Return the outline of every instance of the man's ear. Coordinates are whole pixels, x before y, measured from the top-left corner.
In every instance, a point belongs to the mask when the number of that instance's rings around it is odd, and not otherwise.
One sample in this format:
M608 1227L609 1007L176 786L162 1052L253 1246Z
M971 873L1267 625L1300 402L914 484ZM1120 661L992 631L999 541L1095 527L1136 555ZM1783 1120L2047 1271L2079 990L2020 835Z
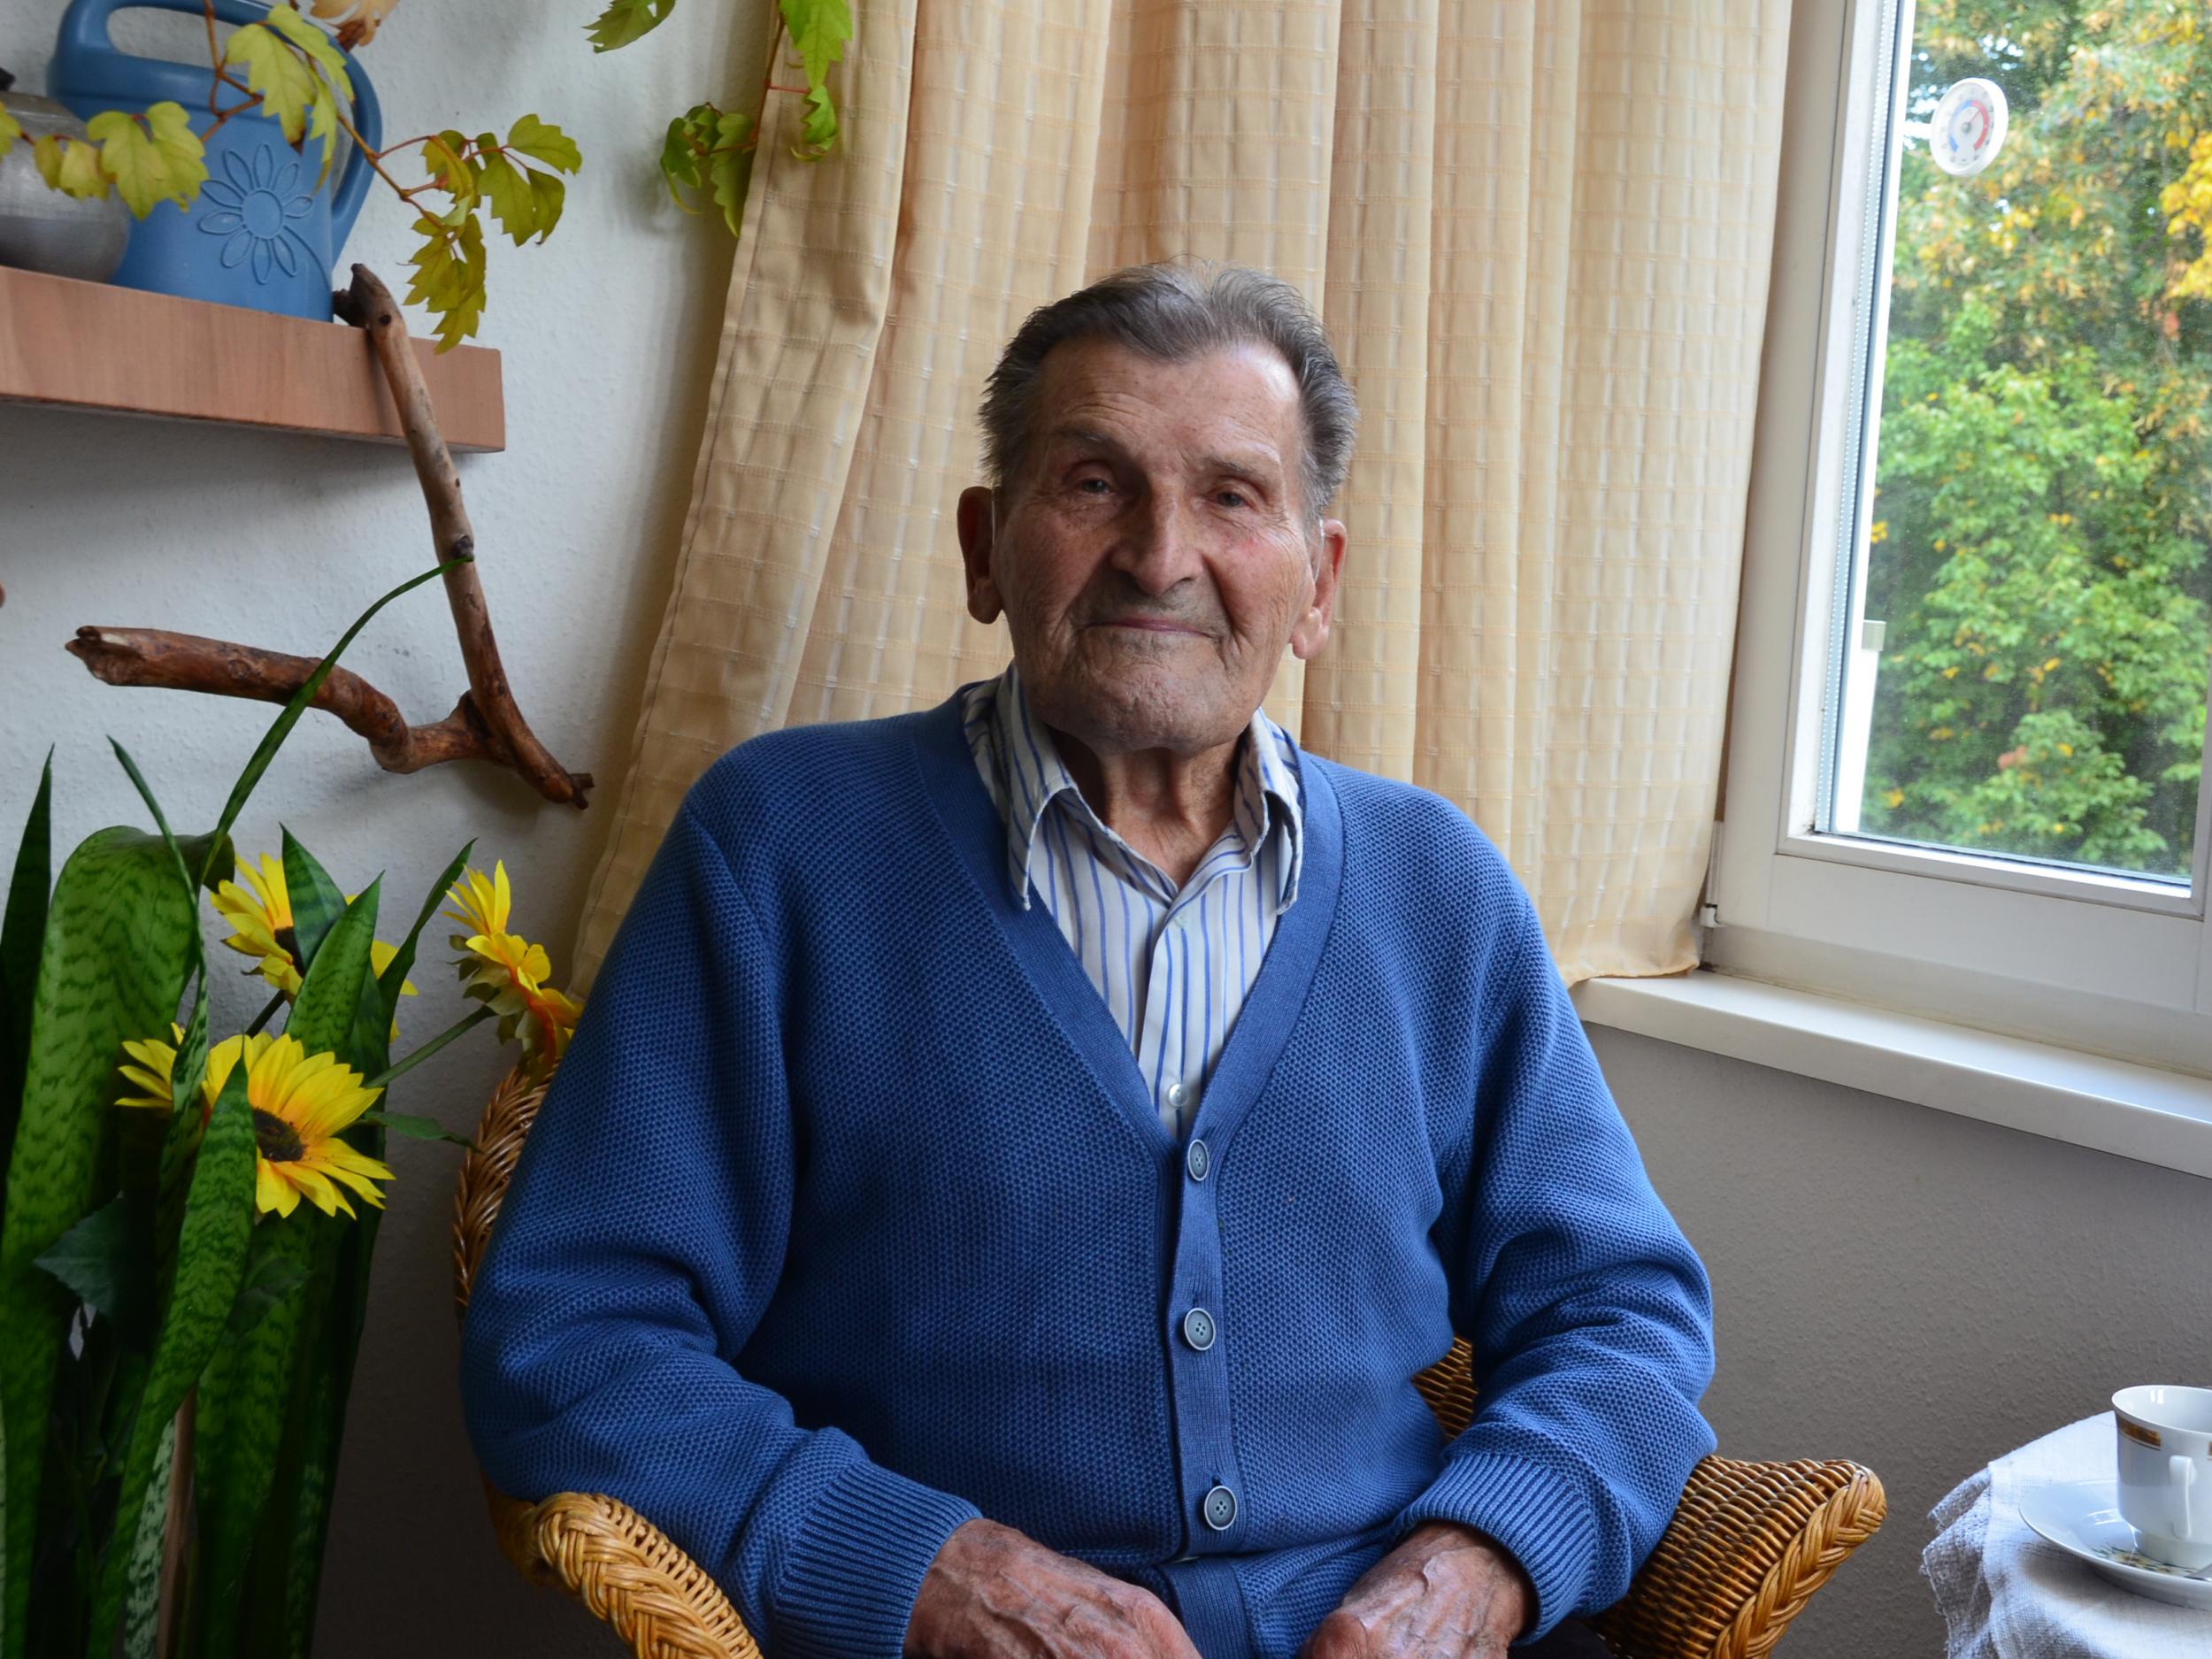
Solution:
M1348 534L1341 521L1325 518L1319 526L1312 591L1308 607L1293 629L1290 643L1294 655L1302 661L1309 661L1318 656L1329 639Z
M991 564L995 543L995 495L989 488L976 486L963 490L956 506L956 527L964 562L968 612L978 621L987 625L996 619L1003 610L1003 602L993 578Z

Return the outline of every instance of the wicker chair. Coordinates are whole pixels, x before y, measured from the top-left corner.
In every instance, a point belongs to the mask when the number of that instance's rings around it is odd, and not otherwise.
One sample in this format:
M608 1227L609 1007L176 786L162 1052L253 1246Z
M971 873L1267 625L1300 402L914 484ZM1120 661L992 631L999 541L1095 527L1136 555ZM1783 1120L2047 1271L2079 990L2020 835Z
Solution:
M1672 1521L1624 1600L1590 1623L1622 1659L1762 1659L1816 1590L1879 1525L1886 1510L1883 1487L1873 1471L1849 1462L1746 1463L1709 1455L1694 1467ZM502 1552L533 1582L560 1586L615 1629L641 1659L761 1659L760 1651L733 1606L710 1576L629 1506L604 1495L563 1494L530 1504L501 1494L486 1481L486 1495ZM511 1174L547 1084L516 1071L495 1090L457 1180L454 1223L457 1309L463 1313ZM1463 1340L1415 1380L1449 1437L1470 1421L1475 1399L1469 1348Z

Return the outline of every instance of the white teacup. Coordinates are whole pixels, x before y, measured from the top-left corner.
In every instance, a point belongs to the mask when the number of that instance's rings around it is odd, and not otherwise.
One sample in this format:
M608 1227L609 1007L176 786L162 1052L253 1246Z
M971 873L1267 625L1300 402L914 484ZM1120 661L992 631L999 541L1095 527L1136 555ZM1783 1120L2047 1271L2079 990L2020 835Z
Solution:
M2145 1384L2122 1389L2112 1396L2117 1431L2118 1506L2123 1517L2136 1530L2139 1552L2192 1571L2212 1566L2212 1388Z

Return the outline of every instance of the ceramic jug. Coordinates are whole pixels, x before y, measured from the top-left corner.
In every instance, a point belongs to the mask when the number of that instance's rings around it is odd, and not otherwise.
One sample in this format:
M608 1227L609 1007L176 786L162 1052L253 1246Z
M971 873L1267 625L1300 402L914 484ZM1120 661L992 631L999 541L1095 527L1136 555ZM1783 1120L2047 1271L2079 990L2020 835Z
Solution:
M139 6L201 14L201 0L73 0L63 16L49 78L51 94L83 119L110 108L137 114L165 98L181 105L205 142L208 178L188 211L165 200L132 227L128 245L111 280L119 285L324 320L331 317L332 269L373 179L369 158L342 134L331 173L319 187L319 141L294 150L277 121L256 111L234 115L211 136L209 67L129 54L114 46L108 26L113 12ZM380 112L373 88L356 61L347 58L355 99L349 118L369 145L381 143ZM214 0L217 19L236 26L261 21L270 8L247 0ZM245 96L226 85L219 102L226 109Z

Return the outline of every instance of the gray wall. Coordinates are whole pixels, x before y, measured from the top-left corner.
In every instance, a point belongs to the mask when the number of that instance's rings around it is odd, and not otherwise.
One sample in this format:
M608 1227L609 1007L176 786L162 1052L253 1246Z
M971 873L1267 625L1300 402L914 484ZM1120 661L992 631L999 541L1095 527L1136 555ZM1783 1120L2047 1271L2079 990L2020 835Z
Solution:
M2139 1381L2212 1381L2212 1332L2180 1279L2212 1258L2212 1181L1624 1033L1593 1029L1593 1041L1657 1188L1706 1262L1715 1289L1719 1370L1704 1405L1725 1455L1742 1458L1849 1457L1875 1469L1888 1490L1889 1520L1815 1599L1778 1651L1792 1659L1940 1655L1944 1630L1917 1567L1931 1507L1956 1483L2000 1454L2107 1405L2115 1387Z

